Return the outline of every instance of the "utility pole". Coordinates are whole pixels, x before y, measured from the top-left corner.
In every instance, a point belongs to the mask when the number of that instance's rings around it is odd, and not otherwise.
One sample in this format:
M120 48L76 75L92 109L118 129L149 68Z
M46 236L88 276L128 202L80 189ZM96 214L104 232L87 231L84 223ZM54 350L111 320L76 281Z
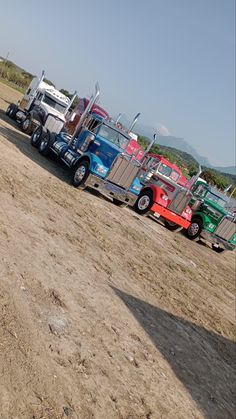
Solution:
M1 78L3 75L3 71L6 64L9 56L9 52L7 52L6 58L4 60L2 67L1 74Z

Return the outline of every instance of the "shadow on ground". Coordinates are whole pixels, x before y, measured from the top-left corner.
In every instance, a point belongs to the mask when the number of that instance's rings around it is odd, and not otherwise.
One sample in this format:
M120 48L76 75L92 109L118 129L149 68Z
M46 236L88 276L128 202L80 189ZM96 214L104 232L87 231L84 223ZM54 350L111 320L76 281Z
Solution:
M234 363L236 346L234 342L183 319L124 292L112 286L113 291L125 304L148 335L156 347L167 360L177 377L186 388L194 401L206 418L213 419L220 419L235 418L235 365Z
M19 124L8 117L3 110L0 109L0 119L6 122L13 127L0 126L0 134L11 143L23 154L41 167L46 170L51 174L67 184L71 184L70 177L70 172L67 168L60 164L54 156L46 158L40 154L36 148L31 146L30 141L30 137L20 131ZM83 192L88 192L101 199L105 199L107 202L111 203L112 201L108 198L103 196L96 190L87 189ZM17 131L12 127L19 129L19 131Z

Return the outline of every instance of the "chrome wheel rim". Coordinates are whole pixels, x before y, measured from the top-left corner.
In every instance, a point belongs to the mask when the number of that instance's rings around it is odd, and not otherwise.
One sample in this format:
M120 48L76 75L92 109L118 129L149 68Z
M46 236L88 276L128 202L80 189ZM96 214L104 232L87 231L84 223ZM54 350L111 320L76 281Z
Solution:
M33 143L36 143L38 140L40 136L40 135L39 131L36 131L33 135L32 139Z
M138 201L138 206L139 210L143 210L147 209L150 203L150 197L147 195L143 195Z
M199 225L200 224L196 223L193 222L190 226L188 230L190 236L192 236L196 235L199 231Z
M83 179L85 175L86 171L86 167L82 165L83 166L81 166L77 169L75 173L74 178L76 182L81 182Z
M43 150L47 147L48 144L48 140L47 139L43 139L40 144L40 149Z

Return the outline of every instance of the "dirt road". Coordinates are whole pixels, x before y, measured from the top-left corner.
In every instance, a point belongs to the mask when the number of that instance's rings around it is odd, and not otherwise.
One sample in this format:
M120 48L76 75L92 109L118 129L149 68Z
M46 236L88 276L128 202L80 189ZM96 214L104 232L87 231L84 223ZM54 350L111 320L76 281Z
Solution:
M233 418L235 413L235 380L233 359L235 348L234 263L236 255L231 252L218 256L209 247L188 241L183 235L169 232L164 227L150 219L137 217L131 210L117 208L109 201L85 191L77 191L70 185L68 173L54 161L42 157L30 144L29 140L4 113L9 101L16 101L20 94L0 83L0 329L0 418L7 419L71 418L124 419Z

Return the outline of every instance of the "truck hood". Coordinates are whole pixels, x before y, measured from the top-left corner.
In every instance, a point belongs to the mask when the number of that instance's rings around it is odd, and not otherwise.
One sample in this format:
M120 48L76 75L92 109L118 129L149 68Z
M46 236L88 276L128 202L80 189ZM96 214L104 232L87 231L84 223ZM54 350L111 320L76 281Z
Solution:
M204 201L204 204L210 207L211 207L222 214L223 215L227 215L228 213L228 211L224 208L221 206L220 206L217 204L206 198Z
M111 165L118 154L124 151L117 146L113 143L109 141L98 135L97 134L95 141L90 145L89 150L92 153L96 154L100 159L102 163L105 167L110 168Z

